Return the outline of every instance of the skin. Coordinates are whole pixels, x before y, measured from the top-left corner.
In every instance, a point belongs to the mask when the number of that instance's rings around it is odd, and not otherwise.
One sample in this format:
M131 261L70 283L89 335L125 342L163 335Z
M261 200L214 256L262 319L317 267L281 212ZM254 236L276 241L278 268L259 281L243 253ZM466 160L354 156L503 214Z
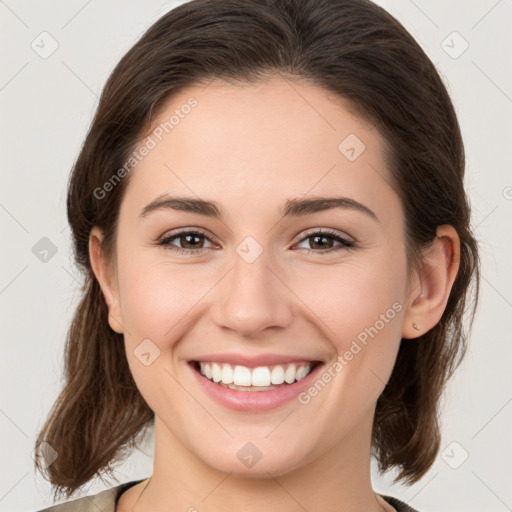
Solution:
M116 510L142 512L240 510L265 512L395 510L373 491L370 476L371 429L376 402L390 376L402 337L412 339L432 328L442 317L459 264L459 239L452 226L440 226L435 241L424 255L422 271L407 281L404 236L404 214L384 160L384 142L378 130L350 112L343 101L315 85L273 77L263 83L237 86L220 81L188 88L167 102L154 125L166 119L192 96L199 104L134 168L121 205L115 255L110 261L101 249L102 231L96 227L91 231L89 248L93 269L108 304L110 327L124 335L127 358L136 384L156 416L154 468L152 477L122 494ZM396 301L403 307L308 405L294 400L274 410L258 414L237 412L215 403L199 387L186 361L209 352L303 354L305 358L323 360L328 368L347 351L359 333L376 322ZM287 199L314 196L343 196L358 200L376 213L378 222L362 212L339 208L281 220L280 208ZM164 192L216 201L225 213L223 221L193 213L161 209L139 220L141 209ZM158 245L158 239L178 229L203 229L213 242L201 237L190 245L179 236L170 243L174 248L205 248L200 255L183 255ZM323 248L305 236L323 227L357 242L357 247L320 254L343 245L328 237ZM352 132L366 145L366 150L351 163L337 147ZM235 251L247 236L253 236L264 252L250 264ZM161 354L147 367L133 353L142 340L150 338ZM251 469L240 462L236 453L250 440L263 455Z

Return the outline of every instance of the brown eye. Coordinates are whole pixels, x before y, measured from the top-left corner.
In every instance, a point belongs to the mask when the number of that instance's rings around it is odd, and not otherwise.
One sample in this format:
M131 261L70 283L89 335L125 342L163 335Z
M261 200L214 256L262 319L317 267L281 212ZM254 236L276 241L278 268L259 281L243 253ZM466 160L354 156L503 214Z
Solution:
M199 254L209 247L204 247L204 240L211 244L211 240L204 233L196 231L181 231L168 235L159 241L158 245L163 246L167 249L190 255L192 253ZM177 240L179 245L177 245L171 242Z
M307 252L320 253L320 254L334 252L339 250L353 248L356 244L352 241L344 238L336 232L328 230L319 230L321 231L312 232L306 235L299 243L303 243L305 241L309 241L310 249L306 248ZM334 247L334 242L338 242L340 245Z

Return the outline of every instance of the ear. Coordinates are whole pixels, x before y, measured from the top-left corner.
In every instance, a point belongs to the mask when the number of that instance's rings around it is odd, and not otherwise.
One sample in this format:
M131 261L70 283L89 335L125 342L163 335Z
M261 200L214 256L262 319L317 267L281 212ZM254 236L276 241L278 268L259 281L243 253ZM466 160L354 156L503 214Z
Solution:
M89 256L92 269L100 286L109 311L108 318L110 327L117 333L123 333L122 318L119 299L119 293L114 265L108 261L102 247L103 241L103 232L99 227L95 226L91 230L89 238Z
M438 227L435 238L424 254L421 269L420 276L416 275L416 278L409 291L406 301L406 309L403 319L402 338L414 338L424 334L438 323L443 314L455 279L460 265L460 239L455 229L450 225L443 225ZM415 322L419 329L412 327Z

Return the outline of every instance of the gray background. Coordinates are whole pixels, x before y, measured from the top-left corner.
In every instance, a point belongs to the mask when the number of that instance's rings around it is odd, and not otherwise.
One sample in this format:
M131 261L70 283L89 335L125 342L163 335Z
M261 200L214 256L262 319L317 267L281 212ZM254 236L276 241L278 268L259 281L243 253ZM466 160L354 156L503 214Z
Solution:
M78 295L78 277L72 261L65 211L65 194L68 175L90 123L104 82L119 59L153 22L179 2L150 1L90 0L31 2L0 0L0 39L1 49L0 90L1 170L0 209L2 260L0 275L1 358L0 425L0 511L27 512L50 504L50 485L34 473L32 459L35 436L60 389L64 338ZM467 152L467 186L472 204L473 226L480 244L483 267L481 298L468 356L451 383L443 400L442 449L431 471L419 482L409 488L391 485L391 475L381 479L373 470L374 489L397 496L423 512L512 511L512 441L509 428L512 423L511 331L512 323L512 246L510 234L512 214L511 130L512 94L511 38L512 0L452 1L382 0L377 2L397 17L425 49L441 73L457 108ZM137 452L118 469L119 482L151 475L152 437L141 452ZM56 254L37 255L43 237L49 238ZM96 481L87 486L87 493L94 493L118 483ZM59 44L51 55L40 55L52 49L52 45Z

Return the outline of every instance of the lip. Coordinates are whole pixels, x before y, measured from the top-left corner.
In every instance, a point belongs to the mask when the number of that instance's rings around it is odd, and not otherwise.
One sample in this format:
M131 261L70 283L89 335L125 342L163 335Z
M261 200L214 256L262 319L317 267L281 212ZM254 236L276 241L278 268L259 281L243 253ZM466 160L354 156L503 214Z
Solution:
M201 388L211 399L227 408L240 412L263 412L275 409L294 399L302 392L309 387L314 380L316 380L324 364L319 361L313 361L317 363L310 373L304 378L291 384L271 390L265 391L244 391L234 390L220 385L211 381L201 374L196 368L194 361L206 361L227 362L231 364L231 360L219 360L219 355L207 359L201 359L190 361L188 365ZM295 361L288 358L286 362L291 361Z
M247 355L224 353L217 353L213 354L208 354L195 358L194 361L201 362L209 362L228 363L234 366L239 365L254 368L260 366L270 366L291 363L301 363L305 364L309 362L323 362L316 359L309 359L299 355L261 354L251 356Z

